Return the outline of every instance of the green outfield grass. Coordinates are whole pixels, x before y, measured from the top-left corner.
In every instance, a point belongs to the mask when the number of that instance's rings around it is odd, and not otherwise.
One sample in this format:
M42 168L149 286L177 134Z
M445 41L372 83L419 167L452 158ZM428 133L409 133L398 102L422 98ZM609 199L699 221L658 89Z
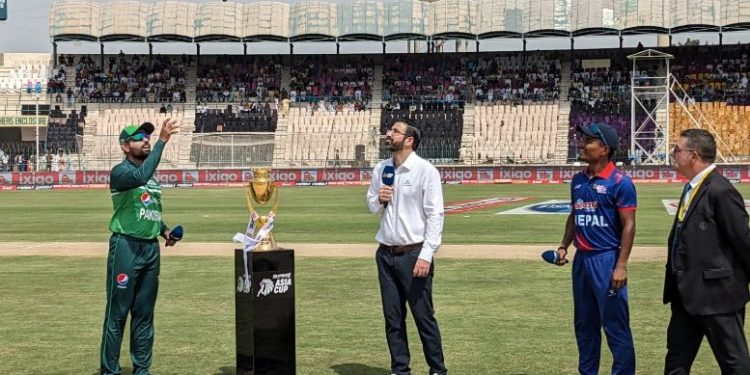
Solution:
M108 189L93 190L21 191L0 193L0 217L4 218L0 230L0 241L105 241L108 237L107 225L111 214L111 204ZM527 196L530 200L501 208L491 208L446 216L443 242L449 244L483 243L488 244L557 244L561 238L565 215L495 215L498 211L511 207L552 199L566 199L569 195L569 185L445 185L444 189L445 201L450 202L501 196ZM355 243L373 242L379 219L369 213L365 205L366 187L300 187L281 189L281 203L277 223L274 231L278 242ZM186 241L229 241L235 232L244 232L248 217L242 188L230 189L170 189L164 191L164 218L168 224L183 224L186 231ZM636 243L661 245L665 243L672 217L668 216L660 200L679 198L681 185L637 185L639 204ZM750 185L737 185L745 197L750 197Z
M577 354L573 333L569 267L556 268L540 261L516 261L444 259L436 262L435 297L436 310L443 334L447 365L453 375L540 374L576 374ZM0 261L0 374L96 374L104 305L105 258L73 257L3 257ZM296 278L298 375L387 375L389 367L374 259L298 258ZM164 257L162 261L160 292L156 310L156 333L153 374L227 375L234 373L234 286L232 257ZM631 315L636 347L639 374L657 374L662 372L668 308L660 303L664 268L662 263L637 262L630 266ZM427 373L415 328L409 319L414 375ZM694 369L694 374L718 374L718 369L705 343ZM605 346L601 373L607 373L611 360ZM130 369L127 343L123 348L121 364Z
M573 333L569 267L557 268L538 261L438 259L435 286L436 307L444 338L447 363L452 374L467 375L530 374L575 374L577 354ZM0 374L96 374L104 303L105 258L75 257L1 257L0 268ZM387 375L388 363L374 259L298 258L296 278L298 374L321 375ZM234 299L233 260L228 257L166 257L162 259L160 294L157 308L154 374L234 375ZM0 241L101 241L104 247L108 234L106 227L111 210L108 190L0 192ZM369 214L364 205L365 187L310 188L282 189L281 211L275 232L279 242L372 243L379 219ZM185 225L187 241L227 241L235 231L243 231L247 217L242 189L165 190L166 222ZM494 215L505 206L446 216L444 243L532 244L558 244L565 215L512 216ZM664 265L660 262L638 262L630 264L631 312L640 374L661 374L669 309L660 303ZM639 185L637 244L663 245L671 222L660 201L679 196L680 185ZM568 196L568 185L445 185L446 202L502 196L527 196L531 199L508 207ZM415 328L410 328L414 374L427 373ZM692 372L698 374L719 373L706 344ZM610 361L605 345L601 371L606 374ZM123 346L123 366L130 369L127 345ZM750 189L743 184L739 190L748 197Z

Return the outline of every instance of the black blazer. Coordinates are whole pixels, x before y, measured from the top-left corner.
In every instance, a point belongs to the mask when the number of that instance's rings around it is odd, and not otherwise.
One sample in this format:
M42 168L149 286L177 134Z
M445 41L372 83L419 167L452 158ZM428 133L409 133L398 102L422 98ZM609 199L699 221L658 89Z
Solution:
M737 311L750 300L750 293L748 289L748 275L750 275L750 228L748 228L748 217L742 196L731 184L728 180L714 170L708 174L698 190L686 213L679 236L674 243L677 220L677 214L668 239L668 256L663 299L665 304L671 302L681 302L690 315L711 315ZM677 272L671 271L673 263ZM673 253L673 241L676 248Z

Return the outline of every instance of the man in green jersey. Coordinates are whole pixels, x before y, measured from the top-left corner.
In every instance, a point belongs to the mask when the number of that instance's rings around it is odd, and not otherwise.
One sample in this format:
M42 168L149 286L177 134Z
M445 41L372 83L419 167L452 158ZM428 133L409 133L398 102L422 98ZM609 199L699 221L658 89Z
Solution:
M131 125L124 128L118 138L126 159L112 169L110 177L110 190L114 210L109 226L112 233L109 245L106 286L107 298L100 355L102 375L118 375L122 372L119 362L120 349L127 317L131 314L130 350L134 375L148 375L152 359L154 307L157 295L160 265L159 234L167 240L165 246L173 246L178 240L170 236L170 229L162 222L161 187L154 175L166 143L179 129L177 122L167 118L162 125L158 139L151 148L150 136L155 126L147 121L139 126Z

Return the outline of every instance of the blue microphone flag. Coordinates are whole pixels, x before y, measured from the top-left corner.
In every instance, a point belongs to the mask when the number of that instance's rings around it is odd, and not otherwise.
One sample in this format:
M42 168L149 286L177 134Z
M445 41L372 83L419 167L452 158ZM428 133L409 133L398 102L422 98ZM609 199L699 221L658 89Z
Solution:
M382 182L384 185L393 186L395 179L395 170L393 166L391 165L386 165L383 170L382 177Z

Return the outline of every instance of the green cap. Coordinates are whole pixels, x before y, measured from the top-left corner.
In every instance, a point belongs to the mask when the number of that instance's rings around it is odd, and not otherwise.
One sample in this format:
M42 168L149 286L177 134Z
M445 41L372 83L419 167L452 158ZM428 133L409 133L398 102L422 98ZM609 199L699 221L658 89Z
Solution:
M149 135L152 134L155 128L153 124L149 122L143 122L140 126L134 125L129 125L125 127L122 131L119 136L119 140L121 144L124 143L133 136L138 133L144 133Z

